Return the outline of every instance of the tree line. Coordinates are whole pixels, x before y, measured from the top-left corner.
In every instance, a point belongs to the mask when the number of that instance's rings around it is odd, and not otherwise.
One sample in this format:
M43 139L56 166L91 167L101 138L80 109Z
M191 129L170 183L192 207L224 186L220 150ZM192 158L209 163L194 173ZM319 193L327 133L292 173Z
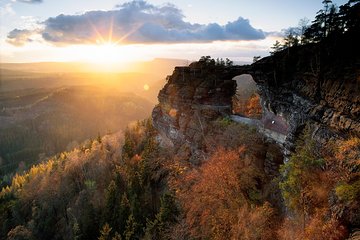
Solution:
M271 55L278 52L291 47L313 43L317 43L327 38L336 38L344 34L359 31L360 27L360 0L350 0L345 4L338 7L330 0L322 0L323 8L318 11L313 21L309 24L310 20L305 18L300 20L298 26L289 28L284 31L284 38L282 42L277 40L272 47Z

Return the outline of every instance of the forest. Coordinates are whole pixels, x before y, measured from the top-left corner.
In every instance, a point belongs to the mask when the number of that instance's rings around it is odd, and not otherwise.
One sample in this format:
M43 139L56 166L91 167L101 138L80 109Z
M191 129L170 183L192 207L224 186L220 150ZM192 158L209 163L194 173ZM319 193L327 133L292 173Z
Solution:
M276 145L267 143L252 128L222 119L213 122L208 136L218 144L208 143L209 159L196 167L189 163L185 148L178 152L159 146L156 140L156 131L149 120L140 121L126 130L125 135L106 135L69 152L64 152L43 163L33 166L28 172L14 176L11 185L1 191L1 238L15 239L218 239L344 239L348 233L347 223L329 214L330 208L329 197L336 201L340 211L346 211L347 218L358 218L359 214L358 204L360 184L359 173L351 169L359 166L359 155L360 139L355 137L334 142L326 148L314 142L307 134L305 129L290 160L285 164L277 166L284 177L278 174L269 174L264 167L264 162L270 156L281 162L281 154ZM284 218L284 210L277 200L282 194L286 205L293 214L291 218Z
M21 172L28 169L34 164L45 160L53 155L66 150L70 150L89 139L94 139L98 136L123 130L127 124L140 118L144 118L151 112L152 104L147 100L130 93L124 93L104 87L86 86L71 86L67 87L30 89L0 93L0 130L0 183L1 187L11 182L11 178L15 172Z

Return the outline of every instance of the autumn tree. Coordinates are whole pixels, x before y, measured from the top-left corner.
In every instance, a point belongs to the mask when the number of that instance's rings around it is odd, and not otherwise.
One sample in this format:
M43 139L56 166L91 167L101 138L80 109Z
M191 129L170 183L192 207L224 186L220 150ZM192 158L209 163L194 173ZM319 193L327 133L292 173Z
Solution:
M246 208L251 206L251 204L256 204L260 199L260 191L258 187L258 181L262 178L262 174L256 167L253 160L246 155L246 149L243 147L237 150L232 150L218 149L204 165L198 170L192 171L184 180L187 184L192 183L194 184L182 190L180 194L180 199L186 215L186 220L191 230L192 237L219 239L231 239L234 233L233 230L240 220L238 212L241 209Z
M260 118L262 113L262 108L260 102L260 96L257 94L253 94L247 102L246 106L245 115L246 115L253 118Z

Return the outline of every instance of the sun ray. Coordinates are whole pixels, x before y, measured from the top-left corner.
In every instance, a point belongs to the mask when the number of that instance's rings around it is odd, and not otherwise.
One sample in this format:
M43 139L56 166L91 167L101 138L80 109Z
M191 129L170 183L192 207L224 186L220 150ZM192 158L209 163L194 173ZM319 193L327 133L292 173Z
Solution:
M125 34L120 38L116 41L113 43L116 45L122 42L129 36L135 32L143 26L143 24L139 24L132 29L132 30Z
M108 42L108 43L112 43L113 32L114 22L114 18L115 17L111 16L109 27Z
M104 44L106 42L103 37L101 33L97 30L96 26L92 23L90 19L88 19L88 21L91 27L97 36L97 39L95 40L99 40L101 44Z

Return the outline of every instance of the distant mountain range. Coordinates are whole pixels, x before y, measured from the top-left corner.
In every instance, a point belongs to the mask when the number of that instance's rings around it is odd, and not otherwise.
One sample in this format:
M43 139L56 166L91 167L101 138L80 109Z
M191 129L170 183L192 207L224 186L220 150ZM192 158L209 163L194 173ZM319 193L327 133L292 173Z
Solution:
M93 63L79 62L32 62L30 63L0 63L0 67L1 71L7 70L19 71L23 72L50 73L70 73L79 72L83 73L94 72L104 72L93 67L97 64ZM187 60L181 59L174 59L158 58L151 61L143 61L127 63L125 69L122 63L119 63L118 66L114 65L114 69L110 72L141 72L163 74L168 74L176 66L187 65L185 64L191 63ZM1 75L4 72L0 72Z

